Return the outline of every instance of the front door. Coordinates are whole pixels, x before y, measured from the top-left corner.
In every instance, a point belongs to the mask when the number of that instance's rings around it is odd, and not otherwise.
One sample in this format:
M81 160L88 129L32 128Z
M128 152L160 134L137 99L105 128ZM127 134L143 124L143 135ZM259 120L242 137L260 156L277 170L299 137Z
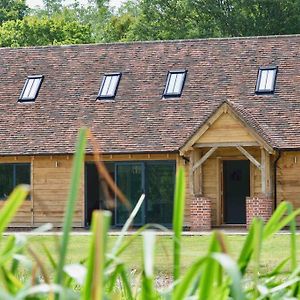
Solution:
M224 223L229 224L246 224L246 197L250 195L250 165L248 160L227 160L223 162L223 203Z

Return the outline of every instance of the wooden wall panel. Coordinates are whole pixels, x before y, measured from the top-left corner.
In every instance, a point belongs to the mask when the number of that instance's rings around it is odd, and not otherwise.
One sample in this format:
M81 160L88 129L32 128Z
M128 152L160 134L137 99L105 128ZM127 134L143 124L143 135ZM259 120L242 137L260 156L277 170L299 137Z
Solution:
M295 208L300 208L300 152L283 152L280 159L278 162L277 175L277 205L282 201L289 201L293 204ZM300 218L296 219L299 226L300 224Z
M24 202L10 227L35 227L45 223L49 222L58 227L62 225L69 188L71 175L72 159L72 155L54 155L52 156L22 156L0 157L0 163L19 163L24 162L31 163L32 172L31 177L31 200ZM167 154L139 154L103 155L102 159L106 161L125 161L148 160L182 160L177 154L171 153ZM73 227L84 227L84 172L79 189L79 196L75 210ZM90 155L86 155L86 161L92 161L93 157ZM0 209L6 201L0 202Z
M35 157L33 161L33 188L34 210L33 221L35 226L48 222L52 223L55 226L60 226L62 225L70 183L72 163L71 157L61 156L55 156L51 157ZM83 194L83 179L79 188L79 198L77 201L74 216L73 226L84 226L84 208L83 203L84 199Z
M235 119L229 114L223 113L211 126L200 138L196 143L217 143L221 141L224 142L255 142L255 139L241 123Z

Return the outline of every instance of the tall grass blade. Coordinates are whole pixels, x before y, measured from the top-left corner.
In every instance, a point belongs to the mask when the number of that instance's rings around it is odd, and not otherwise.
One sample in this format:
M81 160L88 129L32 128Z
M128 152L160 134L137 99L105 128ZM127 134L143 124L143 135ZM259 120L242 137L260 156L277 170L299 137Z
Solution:
M154 262L155 236L155 232L153 231L148 230L143 233L143 257L144 269L143 273L142 294L142 299L147 300L152 300L156 299L156 296L154 284Z
M5 231L9 224L12 220L17 211L22 204L23 202L26 198L29 192L30 188L28 185L18 185L13 191L8 198L0 212L0 238L1 240L4 231Z
M128 278L128 277L127 273L123 264L121 265L120 266L120 275L122 286L124 291L125 297L124 299L128 300L132 300L134 299L132 291L132 287Z
M242 289L242 277L237 264L227 255L223 253L214 253L210 255L214 260L218 261L218 262L230 277L232 282L231 285L231 293L232 299L239 300L244 300L245 296Z
M173 219L173 229L174 233L173 244L173 277L175 282L179 278L180 274L180 266L181 244L181 236L184 218L185 196L185 175L184 168L180 167L177 172L175 188L174 202Z
M206 263L204 265L203 270L201 274L199 288L199 299L213 299L214 295L215 289L220 284L219 280L220 272L220 265L215 261L211 259L208 259ZM208 256L209 255L216 252L220 252L221 248L219 242L217 238L217 232L213 232L212 235L208 252Z
M79 136L76 147L76 152L73 161L72 174L71 179L71 183L68 197L67 204L63 226L63 233L60 245L59 254L59 259L56 276L55 283L60 284L62 283L63 275L63 268L65 264L66 257L68 244L69 240L75 206L76 201L78 196L78 192L81 178L84 161L86 143L87 129L83 128L79 132Z
M92 236L88 258L87 267L87 273L84 285L82 289L82 295L81 299L86 300L95 300L102 299L104 294L104 274L105 256L107 241L107 237L110 224L111 214L109 211L94 211L92 219Z
M114 246L112 250L112 254L115 255L119 248L124 238L124 237L132 223L140 208L145 198L145 194L142 194L139 199L136 205L130 214L130 216L129 216L121 230L120 234L119 234Z
M296 269L297 265L297 252L296 233L296 221L294 217L290 222L290 234L291 232L290 239L290 248L291 268L293 272ZM287 208L289 216L290 215L293 213L293 207L291 203L287 203Z
M253 242L253 249L254 269L254 278L253 283L254 283L256 296L258 296L257 289L259 277L260 267L260 258L262 245L263 227L263 221L260 219L255 219L253 220L254 232L255 232Z
M198 277L205 262L207 262L210 258L206 256L203 256L191 265L185 273L174 291L173 295L172 300L180 300L185 299L185 298L189 293L193 284Z

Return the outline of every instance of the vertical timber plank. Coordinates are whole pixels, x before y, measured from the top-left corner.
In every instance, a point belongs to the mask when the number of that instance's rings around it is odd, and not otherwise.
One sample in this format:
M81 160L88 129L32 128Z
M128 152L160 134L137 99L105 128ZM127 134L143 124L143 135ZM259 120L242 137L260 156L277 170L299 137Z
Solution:
M266 158L265 149L263 148L261 148L261 191L263 195L266 195L267 190L265 189L267 188L266 183Z

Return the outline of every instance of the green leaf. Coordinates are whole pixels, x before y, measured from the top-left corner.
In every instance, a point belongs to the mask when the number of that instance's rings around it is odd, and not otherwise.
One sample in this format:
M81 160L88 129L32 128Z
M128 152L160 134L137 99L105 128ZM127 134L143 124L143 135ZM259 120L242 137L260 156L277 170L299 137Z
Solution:
M185 196L185 175L184 168L180 167L177 174L176 179L175 192L174 199L173 222L173 229L174 233L173 242L173 277L175 282L179 278L180 274L180 266L181 244L181 236L184 218Z
M245 299L245 296L242 289L242 277L237 264L231 259L229 255L222 253L215 253L211 254L211 257L217 261L227 273L230 277L232 281L231 286L231 294L232 298L237 300L241 300Z
M221 284L220 279L221 274L220 270L220 266L217 262L212 259L208 259L208 260L204 265L203 270L201 274L199 288L199 299L214 299L215 295L215 288ZM219 242L217 238L217 232L213 232L212 235L208 252L208 256L209 255L215 252L220 252L221 248Z
M156 235L155 237L155 232L153 231L148 230L143 233L143 238L144 236L143 243L143 261L144 267L142 285L142 296L141 298L145 300L153 300L157 298L157 296L155 292L154 281L154 257L155 241Z
M0 212L0 240L2 237L4 232L15 215L17 211L22 204L23 202L26 198L29 192L30 188L28 185L18 185L13 191L10 195L8 199L6 200L4 205Z
M104 292L104 275L105 257L107 241L107 234L109 229L111 214L109 211L94 211L92 218L92 236L88 258L87 267L87 273L84 284L82 290L81 299L86 300L95 300L102 299Z
M75 206L76 201L78 196L78 192L84 163L84 156L86 144L87 129L83 128L84 129L80 129L78 141L77 140L76 152L73 161L72 174L71 179L71 183L67 202L67 206L64 220L63 229L63 233L60 246L59 253L59 262L57 268L55 283L60 284L62 283L63 275L63 268L65 264L66 257L68 244L69 240Z

